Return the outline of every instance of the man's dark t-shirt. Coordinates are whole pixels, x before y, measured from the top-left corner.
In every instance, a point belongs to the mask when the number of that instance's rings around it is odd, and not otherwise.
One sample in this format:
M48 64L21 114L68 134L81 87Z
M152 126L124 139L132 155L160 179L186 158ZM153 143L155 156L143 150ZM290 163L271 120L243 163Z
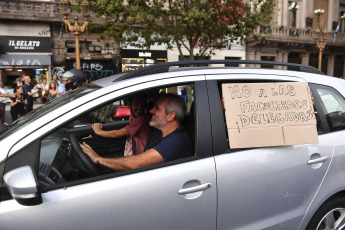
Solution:
M30 83L30 85L24 84L23 87L24 94L26 97L28 102L32 102L33 101L33 97L28 95L28 92L32 93L31 92L32 88L33 90L34 85Z
M175 130L171 133L162 139L162 133L158 130L153 131L150 136L147 143L145 150L146 151L152 148L161 154L165 161L169 161L178 159L190 156L193 154L194 147L191 138L187 132L183 131L183 127L181 126Z

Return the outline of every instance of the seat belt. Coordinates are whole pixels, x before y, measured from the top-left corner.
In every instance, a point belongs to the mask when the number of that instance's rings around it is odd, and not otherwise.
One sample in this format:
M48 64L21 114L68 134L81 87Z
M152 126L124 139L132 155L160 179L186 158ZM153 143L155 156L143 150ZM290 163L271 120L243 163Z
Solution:
M134 137L132 137L132 154L134 155L138 154L136 152L136 144L134 140Z

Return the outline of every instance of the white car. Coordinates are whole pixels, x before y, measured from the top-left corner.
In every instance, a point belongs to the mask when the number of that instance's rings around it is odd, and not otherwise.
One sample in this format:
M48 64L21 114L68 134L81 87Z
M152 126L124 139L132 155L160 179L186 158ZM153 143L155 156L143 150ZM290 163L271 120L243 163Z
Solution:
M90 84L80 87L21 118L8 127L4 127L0 135L0 229L103 229L160 230L164 229L247 230L344 229L345 219L345 80L329 77L308 66L285 64L296 71L248 68L206 67L169 69L169 66L234 62L224 61L215 61L160 64L95 81ZM273 82L307 82L314 98L314 108L316 112L318 143L238 149L230 148L220 90L223 83L269 83ZM126 98L137 93L145 93L148 97L148 107L160 92L176 92L180 85L188 89L185 98L188 108L185 125L194 141L194 155L189 157L133 170L118 172L95 165L81 149L78 142L86 141L102 156L113 157L123 156L125 138L113 139L98 137L92 130L91 123L102 122L105 129L119 129L128 124L128 120L113 121L112 116L113 107L125 105ZM285 65L281 63L253 62L259 64Z

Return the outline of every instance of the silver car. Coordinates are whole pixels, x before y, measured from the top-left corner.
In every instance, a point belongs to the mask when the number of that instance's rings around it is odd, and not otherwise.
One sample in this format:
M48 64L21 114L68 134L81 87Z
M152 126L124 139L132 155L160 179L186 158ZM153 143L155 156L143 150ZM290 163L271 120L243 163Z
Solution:
M50 102L18 120L8 127L3 127L0 138L0 229L104 229L159 230L166 229L243 230L344 229L345 219L345 80L326 76L314 69L299 65L291 65L296 71L269 69L215 67L181 68L169 68L169 63L154 66L94 81ZM220 91L222 83L242 83L289 82L308 82L314 98L319 143L271 147L232 149L229 144ZM188 90L184 94L188 109L184 124L194 141L195 155L186 158L128 171L118 172L93 164L82 151L78 143L84 141L91 145L100 155L107 157L123 157L125 138L115 139L98 137L92 130L91 123L102 122L104 129L119 129L128 124L129 120L113 119L115 109L126 106L126 98L137 93L145 93L148 97L148 107L161 91L180 94L181 85Z

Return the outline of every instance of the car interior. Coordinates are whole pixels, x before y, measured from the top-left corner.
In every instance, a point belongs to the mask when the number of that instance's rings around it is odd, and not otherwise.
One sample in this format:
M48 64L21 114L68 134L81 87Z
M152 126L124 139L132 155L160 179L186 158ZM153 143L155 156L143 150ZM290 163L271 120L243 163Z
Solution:
M79 143L85 142L91 146L100 156L112 158L119 157L123 157L126 137L118 138L107 138L96 135L91 127L93 123L102 123L104 130L109 130L120 129L129 124L129 118L127 112L124 113L124 117L114 116L119 108L126 108L127 104L127 98L133 95L128 95L124 97L116 99L109 103L100 106L79 116L51 133L41 140L38 180L42 187L47 187L62 184L68 182L116 172L101 165L94 164L91 160L82 150ZM147 95L146 108L146 114L152 108L156 99L160 93L173 93L178 94L185 99L187 106L187 111L183 125L194 141L194 101L193 84L180 86L176 85L166 88L158 88L137 93L144 93Z

